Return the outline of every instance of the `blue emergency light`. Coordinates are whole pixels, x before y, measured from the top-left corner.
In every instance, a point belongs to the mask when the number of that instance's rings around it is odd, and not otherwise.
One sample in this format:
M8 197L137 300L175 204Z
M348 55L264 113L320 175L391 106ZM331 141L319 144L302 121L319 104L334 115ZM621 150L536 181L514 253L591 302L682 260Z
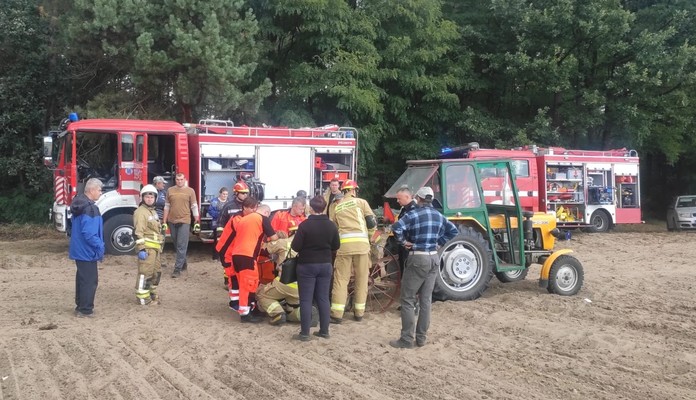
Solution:
M70 112L68 118L70 122L75 122L79 120L78 114L74 112Z

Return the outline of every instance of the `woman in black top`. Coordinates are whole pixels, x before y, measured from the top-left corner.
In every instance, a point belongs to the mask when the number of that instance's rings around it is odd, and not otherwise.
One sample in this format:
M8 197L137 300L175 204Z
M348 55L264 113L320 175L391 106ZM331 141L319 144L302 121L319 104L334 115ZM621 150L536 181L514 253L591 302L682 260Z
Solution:
M300 305L301 332L292 338L303 341L310 340L309 331L311 320L312 300L316 302L319 311L320 323L320 330L313 335L329 339L330 300L329 295L332 273L332 253L338 250L340 243L338 231L336 225L328 219L328 216L322 213L327 204L323 196L316 196L309 201L312 213L305 221L300 224L291 244L292 249L298 253L298 262L297 271Z

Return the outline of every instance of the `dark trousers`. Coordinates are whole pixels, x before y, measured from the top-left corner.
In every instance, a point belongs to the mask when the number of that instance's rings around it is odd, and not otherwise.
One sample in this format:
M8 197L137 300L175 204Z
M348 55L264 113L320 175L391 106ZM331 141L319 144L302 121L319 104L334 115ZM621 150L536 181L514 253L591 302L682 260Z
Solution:
M76 274L76 291L75 298L76 308L75 310L83 314L92 314L94 307L94 301L98 284L98 276L97 261L82 261L76 260L77 271Z
M331 286L332 266L330 263L313 263L309 264L298 264L297 268L298 286L300 304L301 334L308 335L310 330L312 309L312 301L316 302L318 308L320 320L320 332L324 333L328 333L329 329L330 308L329 291Z

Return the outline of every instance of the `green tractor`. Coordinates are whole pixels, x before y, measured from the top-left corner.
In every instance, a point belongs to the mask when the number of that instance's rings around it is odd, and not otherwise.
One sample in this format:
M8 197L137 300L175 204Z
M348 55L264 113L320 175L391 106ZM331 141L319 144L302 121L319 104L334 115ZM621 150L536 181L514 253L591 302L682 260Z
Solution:
M407 169L384 196L388 199L395 198L398 190L406 185L415 193L420 187L427 186L432 188L435 194L433 205L457 226L460 234L438 249L440 260L440 270L432 297L437 300L473 300L481 296L488 287L494 274L501 282L514 282L526 279L529 266L535 263L542 264L539 283L551 293L568 296L576 294L582 286L584 273L581 263L571 255L568 249L553 251L555 240L565 235L556 228L555 216L538 212L524 211L520 204L511 161L499 160L448 159L412 161L407 162Z

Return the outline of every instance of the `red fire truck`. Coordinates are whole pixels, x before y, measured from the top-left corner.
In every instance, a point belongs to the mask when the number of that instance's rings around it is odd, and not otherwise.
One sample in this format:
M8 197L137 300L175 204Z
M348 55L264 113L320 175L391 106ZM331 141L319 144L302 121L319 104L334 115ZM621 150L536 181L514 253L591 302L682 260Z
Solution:
M204 241L212 241L211 219L206 212L210 200L217 196L221 187L231 188L237 181L244 180L250 187L251 193L275 210L289 207L298 189L314 195L327 189L330 179L355 179L358 136L357 129L329 125L317 128L238 127L229 121L204 120L196 124L181 124L171 121L100 119L78 121L75 115L64 120L59 131L51 132L44 140L44 162L54 170L55 201L51 210L51 218L57 230L70 233L70 202L80 192L87 179L95 177L103 182L103 193L97 203L103 217L106 249L111 254L130 253L134 247L132 215L139 202L139 190L156 176L163 176L171 187L176 173L183 173L196 193L201 210L201 231L199 238Z
M606 231L615 224L634 223L641 223L639 172L639 159L636 151L623 149L601 151L573 150L556 147L543 148L532 146L508 150L482 149L476 142L469 145L443 150L440 158L468 158L489 159L504 158L512 160L521 204L526 209L532 211L540 211L555 215L559 227L572 228L584 227L596 232ZM501 197L501 193L495 192L484 195ZM503 195L505 188L500 188Z

